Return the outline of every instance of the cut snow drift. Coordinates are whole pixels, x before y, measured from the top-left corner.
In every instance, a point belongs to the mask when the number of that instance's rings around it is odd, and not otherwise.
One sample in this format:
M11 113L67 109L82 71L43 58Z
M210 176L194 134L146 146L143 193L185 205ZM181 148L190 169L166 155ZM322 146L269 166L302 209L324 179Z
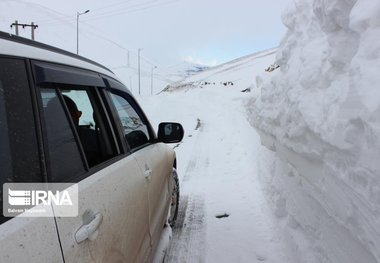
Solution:
M270 197L277 207L278 215L288 222L290 235L296 240L301 235L307 237L307 246L299 243L296 249L300 251L315 251L308 262L380 262L380 87L380 0L319 0L311 1L297 0L292 8L283 15L283 21L289 29L277 52L276 63L281 67L268 75L257 77L256 84L261 90L261 94L252 98L249 104L250 120L260 133L262 142L270 151L262 150L260 156L260 165L261 179Z

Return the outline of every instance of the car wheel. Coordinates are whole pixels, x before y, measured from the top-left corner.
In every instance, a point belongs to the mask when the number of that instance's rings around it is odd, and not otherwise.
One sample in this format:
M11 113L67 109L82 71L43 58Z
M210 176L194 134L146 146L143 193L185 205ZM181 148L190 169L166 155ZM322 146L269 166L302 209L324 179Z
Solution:
M168 221L171 227L173 227L177 218L179 205L180 192L179 191L179 181L177 172L175 168L173 168L172 175L173 184L172 185L173 189L172 190L172 195L170 208L169 215L169 219Z

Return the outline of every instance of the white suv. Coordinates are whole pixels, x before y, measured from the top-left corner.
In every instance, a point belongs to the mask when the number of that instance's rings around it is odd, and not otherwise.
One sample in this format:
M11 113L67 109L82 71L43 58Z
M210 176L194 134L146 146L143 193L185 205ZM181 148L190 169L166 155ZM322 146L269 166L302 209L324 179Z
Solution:
M78 183L78 217L20 217L8 218L0 215L0 262L151 262L166 224L174 224L178 209L179 194L175 151L164 143L176 143L182 140L184 132L179 123L161 123L156 135L145 115L132 95L110 70L92 61L50 46L0 32L0 174L1 184L13 182ZM0 199L7 195L3 190Z

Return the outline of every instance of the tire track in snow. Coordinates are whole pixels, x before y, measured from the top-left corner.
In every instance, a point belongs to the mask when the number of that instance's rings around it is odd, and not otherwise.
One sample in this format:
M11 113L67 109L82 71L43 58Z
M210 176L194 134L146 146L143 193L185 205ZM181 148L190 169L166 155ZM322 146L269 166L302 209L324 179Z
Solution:
M200 173L204 173L209 165L208 151L203 150L202 142L204 135L204 123L199 119L197 119L197 125L195 129L197 131L195 140L190 159L186 168L184 176L180 187L182 195L181 193L180 205L176 224L173 228L173 235L170 246L166 254L165 262L169 263L174 262L205 262L205 235L206 231L205 220L205 201L203 196L187 191L189 181L196 179Z
M204 201L202 197L198 196L188 197L190 196L183 196L180 201L180 204L178 216L176 224L173 228L173 234L171 242L165 258L164 262L169 263L175 263L179 262L183 263L190 262L204 262L205 258L205 216Z
M183 178L183 182L189 181L189 180L193 178L193 176L197 174L196 173L195 169L200 168L198 167L203 167L205 168L209 166L209 163L208 150L201 148L204 144L203 145L202 140L204 136L204 131L205 125L203 121L201 121L198 117L197 121L197 125L195 129L197 131L196 138L194 143L195 147L192 151L191 157L188 164Z
M194 192L192 187L188 187L194 183L198 183L200 177L207 173L209 165L209 150L204 146L205 134L204 136L205 123L198 118L195 130L194 147L191 151L189 160L183 177L181 181L181 196L180 203L176 225L173 228L173 236L164 262L204 262L206 250L206 232L205 199L201 194Z

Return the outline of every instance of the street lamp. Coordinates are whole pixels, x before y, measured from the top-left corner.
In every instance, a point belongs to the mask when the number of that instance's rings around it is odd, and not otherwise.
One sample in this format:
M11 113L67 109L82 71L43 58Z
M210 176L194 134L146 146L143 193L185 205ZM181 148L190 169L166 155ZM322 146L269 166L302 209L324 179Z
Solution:
M79 16L85 14L89 12L91 10L86 10L85 12L81 13L77 12L77 53L76 51L77 55L79 51Z
M153 70L157 68L157 66L153 66L155 67L152 67L151 74L151 95L153 95Z

